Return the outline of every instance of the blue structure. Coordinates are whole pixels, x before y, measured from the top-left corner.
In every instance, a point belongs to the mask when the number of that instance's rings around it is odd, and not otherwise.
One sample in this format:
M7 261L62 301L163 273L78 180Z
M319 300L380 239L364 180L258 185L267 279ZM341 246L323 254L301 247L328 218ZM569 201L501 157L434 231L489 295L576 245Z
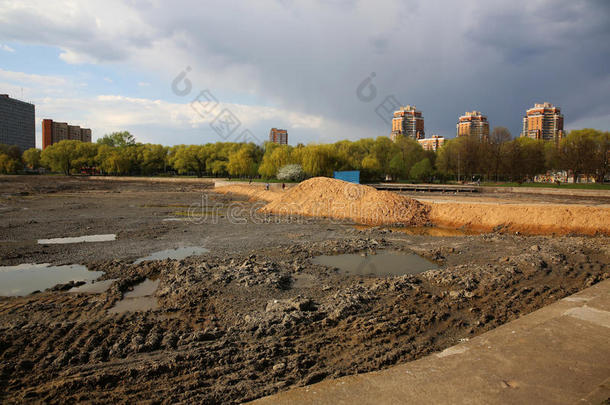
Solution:
M334 178L337 179L357 184L360 184L360 171L334 171Z

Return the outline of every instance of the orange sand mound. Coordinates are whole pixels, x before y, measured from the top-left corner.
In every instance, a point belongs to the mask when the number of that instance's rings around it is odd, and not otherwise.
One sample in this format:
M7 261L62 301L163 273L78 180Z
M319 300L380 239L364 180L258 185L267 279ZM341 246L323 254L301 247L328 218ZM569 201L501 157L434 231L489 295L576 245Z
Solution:
M259 184L241 185L232 185L217 187L213 190L218 193L227 194L232 193L245 196L250 197L251 200L261 201L265 201L269 202L274 200L281 196L283 192L272 188L271 190L265 190L264 184Z
M345 182L340 180L322 177L318 177L307 180L292 188L271 198L269 204L262 208L262 212L286 215L298 215L314 217L326 217L338 219L346 219L365 224L398 224L414 226L423 225L428 222L428 206L410 198L386 191L379 191L372 187Z
M439 226L452 227L461 227L481 231L490 231L497 227L502 226L505 230L516 231L532 234L549 234L553 233L562 234L572 233L585 234L610 234L610 208L571 204L567 205L551 204L502 204L480 203L432 203L429 215L431 222Z
M431 202L423 203L389 191L378 191L372 187L348 183L334 179L320 177L310 179L284 191L277 189L265 190L263 185L235 185L220 187L214 190L223 193L233 193L247 196L254 200L268 201L261 211L274 214L349 219L359 223L371 225L398 224L409 226L419 226L429 222L438 226L452 228L463 228L486 232L501 227L506 231L517 231L530 234L601 234L610 235L610 209L606 206L593 206L570 204L524 204L475 202L471 203L453 202Z

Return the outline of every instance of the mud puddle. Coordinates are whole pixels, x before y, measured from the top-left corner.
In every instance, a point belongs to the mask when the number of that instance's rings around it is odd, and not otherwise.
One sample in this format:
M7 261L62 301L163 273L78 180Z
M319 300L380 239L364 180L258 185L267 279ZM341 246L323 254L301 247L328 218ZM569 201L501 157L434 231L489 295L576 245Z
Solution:
M436 264L415 254L396 252L380 252L374 255L366 254L354 254L328 255L318 256L312 259L312 263L339 269L341 273L349 275L368 276L384 277L417 274L428 270L439 269Z
M95 235L91 235L74 237L65 237L46 239L38 239L38 244L69 244L73 243L94 242L101 242L112 241L116 240L116 234L99 234Z
M98 282L92 281L83 285L71 288L68 292L75 293L89 293L96 294L103 293L110 287L113 282L118 279L107 279L109 280L96 281Z
M156 297L154 297L154 293L158 287L159 283L159 280L147 279L134 287L132 291L127 292L123 294L123 299L121 300L108 310L109 313L114 314L118 314L128 312L135 312L153 310L159 307Z
M205 254L210 250L202 247L193 246L191 247L184 247L173 249L168 249L156 252L153 253L145 257L136 260L133 264L138 264L145 261L172 259L179 260L184 259L190 256Z
M49 288L72 281L81 281L90 282L105 274L100 271L89 271L86 266L76 264L59 266L51 266L48 264L45 263L41 264L24 264L13 266L0 266L0 295L5 296L21 296L29 294L36 291L42 291Z

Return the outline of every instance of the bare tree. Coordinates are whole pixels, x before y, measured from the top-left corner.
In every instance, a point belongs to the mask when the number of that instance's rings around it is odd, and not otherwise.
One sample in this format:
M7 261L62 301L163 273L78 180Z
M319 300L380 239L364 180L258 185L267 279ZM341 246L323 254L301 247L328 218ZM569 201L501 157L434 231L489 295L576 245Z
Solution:
M510 132L507 128L503 127L495 127L492 132L489 138L489 163L490 167L494 174L497 182L499 179L499 175L500 169L502 165L503 145L510 141L512 137Z

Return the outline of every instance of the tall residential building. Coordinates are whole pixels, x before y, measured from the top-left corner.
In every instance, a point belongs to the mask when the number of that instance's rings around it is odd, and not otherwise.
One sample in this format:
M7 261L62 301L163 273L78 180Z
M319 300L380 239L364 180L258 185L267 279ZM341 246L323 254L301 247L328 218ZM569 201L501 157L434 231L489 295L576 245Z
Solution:
M81 128L78 126L70 125L64 122L57 122L50 119L43 119L42 124L42 145L43 149L51 145L59 142L63 140L78 140L84 142L91 142L91 129L87 128Z
M526 136L534 139L551 140L558 141L562 139L563 135L563 122L564 120L559 107L555 107L551 103L546 102L542 103L536 103L534 107L527 110L523 122L523 130L521 136Z
M275 143L285 145L289 144L288 143L288 135L287 130L283 129L273 128L270 131L269 137L269 141Z
M418 141L424 150L431 151L436 151L441 147L442 147L445 141L445 137L438 135L432 135L432 137L430 138L419 139Z
M11 98L5 94L0 94L0 144L15 145L19 147L22 152L30 148L35 148L35 105Z
M392 121L392 127L391 138L394 142L399 134L401 135L415 139L421 139L425 138L424 125L424 119L421 112L416 110L416 106L407 105L394 112L394 117Z
M456 125L457 129L457 136L476 136L483 140L489 139L489 123L486 116L482 115L482 113L478 111L470 111L472 112L467 112L463 115L459 117L458 124Z

